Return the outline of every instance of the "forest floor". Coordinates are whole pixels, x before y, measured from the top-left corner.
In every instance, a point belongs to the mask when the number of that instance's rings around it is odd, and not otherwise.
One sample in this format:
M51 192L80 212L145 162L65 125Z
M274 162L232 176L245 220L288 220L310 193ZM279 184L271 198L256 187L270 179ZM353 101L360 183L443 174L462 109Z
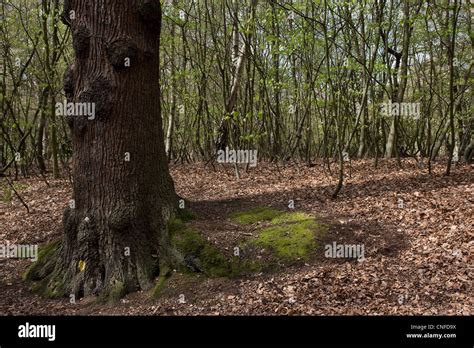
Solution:
M419 169L413 161L403 159L403 169L398 169L395 161L383 161L375 169L372 161L355 161L346 169L345 186L336 200L330 198L336 182L336 170L331 175L320 166L260 164L246 173L241 169L241 180L236 180L232 167L215 166L216 171L201 164L170 166L178 194L186 199L197 218L189 223L226 255L231 255L233 248L244 238L258 234L258 225L240 226L229 218L230 213L254 207L270 207L286 211L290 200L294 201L294 211L309 213L329 226L325 239L340 243L365 244L365 258L362 262L352 259L324 258L324 247L320 245L307 260L268 271L232 278L209 278L201 274L192 275L175 272L167 282L160 297L154 300L148 292L131 293L114 305L99 304L87 297L70 304L69 298L52 300L39 297L30 290L31 285L22 281L21 277L31 262L27 260L0 259L0 315L86 315L90 314L125 315L413 315L474 315L472 253L474 246L474 166L462 165L454 167L451 176L444 177L445 162L436 164L431 175L424 169ZM46 244L61 237L61 213L70 199L71 189L68 180L48 180L49 188L41 178L20 180L16 187L31 210L28 214L16 196L9 203L0 202L0 241L18 244Z

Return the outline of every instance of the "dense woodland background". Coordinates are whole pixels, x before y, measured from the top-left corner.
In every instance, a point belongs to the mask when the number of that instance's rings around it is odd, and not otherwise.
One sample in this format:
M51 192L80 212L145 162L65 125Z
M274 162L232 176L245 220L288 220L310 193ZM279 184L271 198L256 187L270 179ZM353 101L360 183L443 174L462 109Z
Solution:
M313 158L335 159L413 156L425 166L444 155L457 161L472 156L474 120L473 115L473 58L474 40L471 5L468 1L396 1L392 0L358 1L188 1L170 0L163 4L163 22L161 48L162 111L167 153L170 161L181 162L215 160L217 148L259 149L259 161L301 160L311 165ZM0 96L1 110L0 169L15 176L52 171L55 177L67 172L72 150L65 118L54 115L55 103L65 99L63 92L63 75L73 56L71 33L61 21L62 5L59 0L10 0L1 2L1 73ZM420 117L388 116L381 111L381 104L389 102L419 103Z

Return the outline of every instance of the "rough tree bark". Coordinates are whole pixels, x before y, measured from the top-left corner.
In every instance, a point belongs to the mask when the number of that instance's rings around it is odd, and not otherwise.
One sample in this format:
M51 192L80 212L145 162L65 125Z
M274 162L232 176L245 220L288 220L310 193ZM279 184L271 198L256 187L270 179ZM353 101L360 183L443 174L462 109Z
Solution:
M66 0L63 21L71 25L76 59L66 73L64 83L68 101L95 103L95 118L91 120L85 117L68 117L73 143L73 201L63 214L64 235L59 247L46 251L47 256L32 267L27 275L27 279L42 280L37 286L46 296L77 296L99 295L105 299L114 300L131 291L150 288L160 268L169 267L179 260L179 256L170 245L167 229L167 221L174 213L178 200L168 168L165 152L160 108L159 67L159 54L161 19L161 8L159 0Z

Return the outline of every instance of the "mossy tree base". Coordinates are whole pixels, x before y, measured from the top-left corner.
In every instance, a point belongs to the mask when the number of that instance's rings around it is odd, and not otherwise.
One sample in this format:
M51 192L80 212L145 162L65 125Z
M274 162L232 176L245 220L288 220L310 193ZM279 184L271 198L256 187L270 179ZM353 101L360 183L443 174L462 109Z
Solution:
M327 229L325 225L317 223L314 217L304 213L294 212L284 212L267 208L256 209L235 213L230 217L233 221L243 225L258 223L261 228L257 236L240 242L239 247L246 256L242 257L237 256L227 257L214 245L205 238L187 222L195 218L194 214L186 210L178 210L176 217L169 220L166 228L156 235L161 235L163 239L154 238L146 239L142 237L140 245L133 244L136 239L136 235L125 243L141 250L145 250L149 258L138 255L134 258L123 255L118 251L123 249L123 242L115 254L120 255L118 264L123 266L108 268L108 278L102 273L106 266L114 263L102 264L83 256L85 251L78 246L73 258L64 263L64 253L71 249L68 244L56 242L42 249L37 262L31 266L25 275L26 280L37 281L32 288L46 297L59 297L73 294L77 297L92 295L97 295L100 302L115 302L127 293L138 289L147 290L153 288L151 295L155 298L160 296L174 269L184 273L201 273L210 278L224 277L228 278L237 277L272 269L282 262L286 264L308 259L313 251L317 249L316 237L325 233ZM270 259L256 259L246 250L262 248L271 251L272 255ZM156 247L163 244L163 240L167 240L165 249L160 249ZM161 255L159 264L155 254ZM160 252L166 249L167 253Z
M24 276L25 280L34 281L33 290L46 297L54 298L74 295L76 299L89 296L96 296L100 302L115 302L129 292L140 290L148 290L154 286L154 279L160 272L173 267L179 267L184 263L184 259L179 252L175 250L171 244L167 227L158 224L165 219L161 216L154 220L139 217L121 220L117 220L114 214L103 214L109 218L100 220L97 215L89 214L87 221L77 219L77 211L67 210L64 218L65 234L63 240L41 249L37 262L30 267Z
M184 211L180 218L171 220L169 224L170 235L172 244L184 257L186 265L178 270L183 273L200 272L211 278L222 277L233 278L276 269L282 263L289 264L301 261L307 261L313 252L318 248L317 237L321 236L328 230L326 225L318 223L313 216L299 212L286 212L264 207L258 207L253 209L231 214L231 221L243 225L258 224L261 228L257 236L240 242L237 246L244 256L238 256L226 257L218 248L208 241L195 228L184 222L192 220L194 215ZM271 253L271 257L264 259L255 258L256 254L248 251L265 248ZM155 289L155 295L161 293L167 278L161 276Z

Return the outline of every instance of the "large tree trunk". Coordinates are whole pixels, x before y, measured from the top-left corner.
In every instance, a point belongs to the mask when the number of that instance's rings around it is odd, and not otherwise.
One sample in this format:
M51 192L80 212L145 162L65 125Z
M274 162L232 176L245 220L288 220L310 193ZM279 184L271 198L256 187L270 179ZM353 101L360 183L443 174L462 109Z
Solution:
M159 0L72 0L66 2L64 19L71 24L76 59L65 76L65 91L71 101L95 103L95 118L69 117L74 152L73 159L73 199L71 207L64 212L64 237L60 248L53 253L56 261L45 261L28 274L30 279L43 279L45 294L52 296L75 295L75 296L100 295L110 299L115 299L130 291L150 288L160 266L174 264L175 256L170 245L166 225L169 218L173 215L177 200L166 160L160 111L159 56L161 9Z

